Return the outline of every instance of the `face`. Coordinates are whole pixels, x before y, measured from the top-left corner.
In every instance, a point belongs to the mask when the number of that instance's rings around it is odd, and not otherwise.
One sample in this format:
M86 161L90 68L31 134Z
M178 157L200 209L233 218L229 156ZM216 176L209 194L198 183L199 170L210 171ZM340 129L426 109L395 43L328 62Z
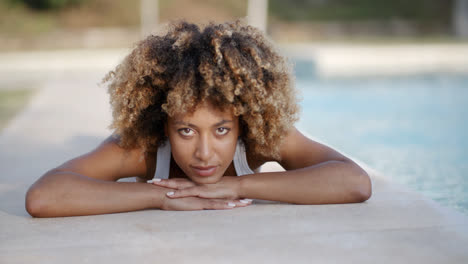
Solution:
M173 158L178 165L191 180L197 183L205 184L218 182L222 177L224 173L231 163L234 155L239 134L239 125L238 118L230 111L221 111L215 108L210 103L201 103L193 113L176 115L168 118L166 126L166 133L171 144Z

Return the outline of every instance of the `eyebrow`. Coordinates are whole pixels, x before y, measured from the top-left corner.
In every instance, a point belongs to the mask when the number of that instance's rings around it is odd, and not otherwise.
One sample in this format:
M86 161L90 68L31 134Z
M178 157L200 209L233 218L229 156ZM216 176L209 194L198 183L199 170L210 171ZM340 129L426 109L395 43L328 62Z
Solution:
M197 128L199 127L193 124L181 121L176 121L175 120L174 125L181 125ZM219 122L214 124L213 127L215 127L223 125L227 123L231 123L234 121L230 120L224 120L223 118L223 120Z

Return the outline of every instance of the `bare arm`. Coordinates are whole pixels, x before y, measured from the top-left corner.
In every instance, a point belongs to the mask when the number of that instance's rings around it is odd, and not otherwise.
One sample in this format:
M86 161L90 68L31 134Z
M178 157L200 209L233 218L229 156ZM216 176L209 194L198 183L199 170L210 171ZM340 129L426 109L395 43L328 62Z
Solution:
M351 160L332 149L319 143L313 141L304 136L294 128L283 142L281 153L282 158L280 163L287 171L283 172L261 173L240 177L239 196L257 199L271 200L301 204L321 204L362 202L370 198L372 192L370 178L363 169Z
M168 190L167 188L151 188L151 185L144 183L118 182L106 181L92 178L71 172L51 170L47 173L31 187L27 194L26 203L27 210L32 216L39 217L73 216L80 215L88 215L112 213L132 211L154 208L161 208L162 202L164 195Z
M26 209L33 217L48 217L67 216L90 215L133 211L147 209L158 208L166 210L230 209L234 207L228 204L235 204L235 207L247 206L239 201L223 199L205 199L193 197L189 197L177 200L168 200L165 194L173 189L137 182L117 182L118 179L135 176L144 177L147 172L147 162L142 158L142 154L139 149L125 151L117 145L117 139L110 137L99 146L95 150L71 160L47 172L31 186L26 195Z
M140 158L142 154L138 149L126 151L117 145L117 139L109 137L93 151L66 162L60 166L47 172L31 186L26 195L26 209L34 217L47 217L112 213L153 208L160 208L164 194L168 189L141 183L115 182L121 178L136 176L144 176L146 172L146 162Z

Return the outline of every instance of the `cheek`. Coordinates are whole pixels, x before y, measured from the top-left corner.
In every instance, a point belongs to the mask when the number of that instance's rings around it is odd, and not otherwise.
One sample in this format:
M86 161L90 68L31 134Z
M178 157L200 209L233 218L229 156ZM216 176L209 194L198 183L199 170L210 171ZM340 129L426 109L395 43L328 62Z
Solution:
M234 128L229 135L229 136L220 142L222 151L219 152L220 157L229 165L232 161L233 160L237 144L239 134L237 128Z
M223 163L227 166L232 162L235 152L237 143L237 137L229 140L224 141L220 142L217 153L218 153L218 156L222 159Z
M190 162L192 150L192 147L190 143L186 141L184 143L183 141L172 138L173 139L170 138L171 147L172 155L174 159L179 166L179 167L183 167Z

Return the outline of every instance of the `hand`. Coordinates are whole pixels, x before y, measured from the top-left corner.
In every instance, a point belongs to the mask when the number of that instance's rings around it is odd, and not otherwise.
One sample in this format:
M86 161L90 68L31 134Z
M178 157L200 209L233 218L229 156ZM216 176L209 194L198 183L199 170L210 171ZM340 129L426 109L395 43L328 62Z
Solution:
M172 199L165 197L163 204L161 208L163 210L202 210L207 209L209 210L216 209L220 210L225 209L232 209L238 207L243 207L247 206L251 204L251 200L242 202L238 200L218 199L209 199L194 197L185 197L176 199Z
M167 188L176 189L172 192L168 192L166 196L170 198L195 197L203 198L220 199L227 199L234 200L240 198L238 194L239 184L239 177L223 176L219 182L211 184L197 184L189 180L181 178L170 179L152 180L147 182L163 187Z

